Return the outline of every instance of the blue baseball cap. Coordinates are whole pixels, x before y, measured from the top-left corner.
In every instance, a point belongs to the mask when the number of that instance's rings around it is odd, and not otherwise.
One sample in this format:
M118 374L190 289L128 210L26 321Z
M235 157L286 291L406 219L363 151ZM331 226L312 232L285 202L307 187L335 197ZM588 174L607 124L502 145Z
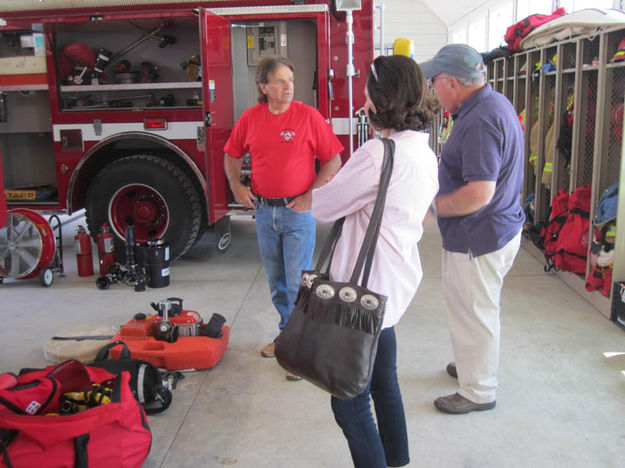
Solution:
M430 60L419 64L426 78L430 78L439 74L443 73L460 78L472 79L484 74L486 70L481 54L469 45L463 44L449 44L440 49L436 55Z

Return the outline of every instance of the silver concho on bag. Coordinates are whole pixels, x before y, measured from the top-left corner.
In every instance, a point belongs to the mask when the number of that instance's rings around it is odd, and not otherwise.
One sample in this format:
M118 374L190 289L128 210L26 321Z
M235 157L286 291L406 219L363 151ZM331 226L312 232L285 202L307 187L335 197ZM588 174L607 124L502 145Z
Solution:
M367 310L376 310L379 306L379 299L374 296L370 294L364 294L361 299L360 302L362 307Z
M350 303L354 302L357 298L357 291L353 288L349 286L343 286L339 291L339 298L343 301L349 303Z
M317 274L313 273L303 273L301 283L301 285L310 289L312 286L313 282L318 276Z
M322 284L317 287L315 292L318 297L322 299L329 299L333 298L335 294L335 290L331 285L327 284Z

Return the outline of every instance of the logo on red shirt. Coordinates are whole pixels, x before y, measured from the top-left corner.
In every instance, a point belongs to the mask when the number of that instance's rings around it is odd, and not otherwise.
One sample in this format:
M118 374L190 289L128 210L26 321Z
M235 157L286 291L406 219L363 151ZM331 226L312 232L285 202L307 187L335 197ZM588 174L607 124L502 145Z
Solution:
M295 131L291 129L286 129L281 132L281 134L282 140L287 143L289 143L293 142L295 135Z

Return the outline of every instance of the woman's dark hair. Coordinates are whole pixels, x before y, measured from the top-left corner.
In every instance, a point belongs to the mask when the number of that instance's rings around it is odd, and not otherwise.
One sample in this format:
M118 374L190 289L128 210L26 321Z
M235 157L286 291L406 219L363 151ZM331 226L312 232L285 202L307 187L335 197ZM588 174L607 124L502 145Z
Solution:
M377 113L369 112L369 118L372 125L377 130L392 128L398 131L407 129L420 130L427 130L440 109L439 101L428 87L424 74L413 59L400 55L391 56L381 56L375 59L372 65L375 69L375 74L371 69L366 86L371 100L375 106Z
M257 85L258 97L258 103L264 103L268 102L267 97L262 91L260 87L260 83L267 84L269 79L268 75L280 66L287 66L294 73L294 65L290 60L284 57L265 57L260 62L255 75L255 81Z

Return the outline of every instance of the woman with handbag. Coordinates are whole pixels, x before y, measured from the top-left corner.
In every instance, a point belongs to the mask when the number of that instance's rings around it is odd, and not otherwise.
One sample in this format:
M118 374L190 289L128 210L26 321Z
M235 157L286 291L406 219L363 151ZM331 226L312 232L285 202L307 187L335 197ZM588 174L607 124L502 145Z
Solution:
M427 131L438 109L438 101L429 90L424 75L413 59L397 55L379 57L372 63L365 90L365 107L370 123L384 137L393 141L395 149L382 219L368 279L368 289L388 297L386 304L371 378L365 391L351 399L342 399L332 396L331 403L335 418L347 439L355 467L370 467L403 466L409 463L408 441L403 403L397 377L395 326L409 305L423 276L417 244L423 233L422 223L438 189L436 156L429 147ZM341 234L336 243L330 266L330 281L348 281L355 266L358 248L363 242L377 196L384 157L384 146L382 140L372 139L362 145L328 184L313 191L312 214L319 222L328 223L345 217ZM373 399L378 428L371 413L370 397Z

